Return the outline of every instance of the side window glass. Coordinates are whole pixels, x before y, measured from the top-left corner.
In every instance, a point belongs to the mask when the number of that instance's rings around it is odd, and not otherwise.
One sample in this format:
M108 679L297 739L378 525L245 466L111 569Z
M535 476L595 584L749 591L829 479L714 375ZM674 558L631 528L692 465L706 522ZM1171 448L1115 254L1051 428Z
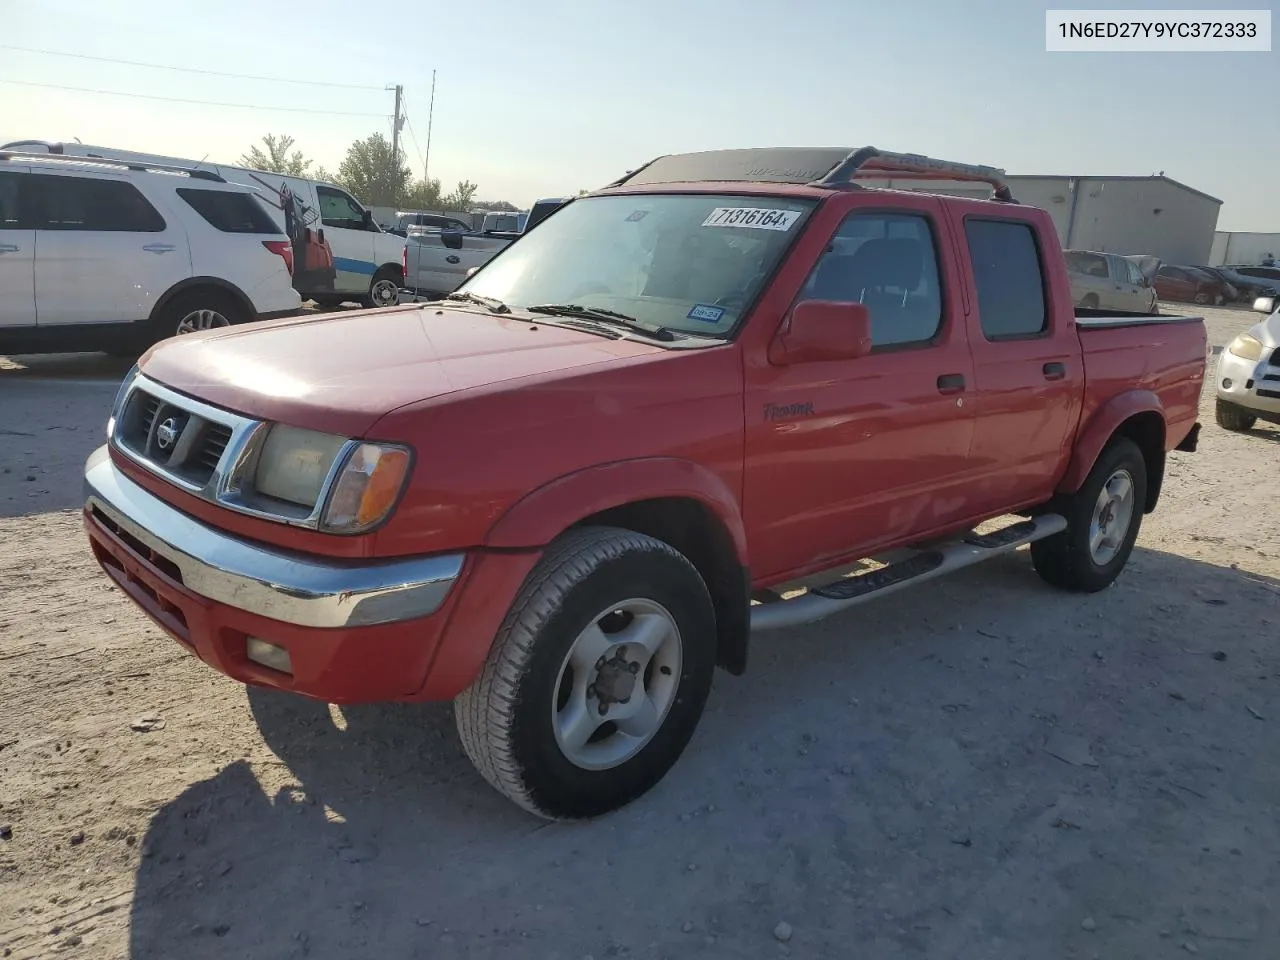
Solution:
M363 211L355 205L354 201L343 192L328 187L318 186L317 190L322 222L327 227L354 229L363 229Z
M966 218L965 229L976 290L982 331L988 340L1039 335L1047 329L1047 309L1038 246L1031 226L1023 222Z
M1136 264L1131 261L1125 261L1127 267L1128 281L1132 284L1140 286L1143 285L1144 279L1141 271Z
M18 199L21 174L9 172L0 172L0 230L9 230L18 229L20 221Z
M33 176L39 187L41 214L37 225L40 229L101 232L161 232L167 227L162 216L132 184L126 181L69 176L38 175Z
M873 348L930 342L941 327L942 307L941 288L931 225L923 215L882 213L855 213L846 218L810 275L800 298L864 303L870 315Z

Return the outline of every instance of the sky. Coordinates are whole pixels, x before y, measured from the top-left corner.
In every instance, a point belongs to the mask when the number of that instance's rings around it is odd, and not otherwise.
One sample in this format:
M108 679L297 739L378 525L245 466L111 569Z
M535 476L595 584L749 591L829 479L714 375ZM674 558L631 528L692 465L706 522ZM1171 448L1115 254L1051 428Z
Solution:
M390 136L394 84L404 87L403 148L417 177L427 168L448 190L462 178L479 184L477 199L528 203L602 185L660 154L716 148L783 145L862 146L993 165L1014 174L1147 175L1158 171L1223 200L1217 229L1280 232L1280 53L1046 53L1044 9L1069 5L1038 0L852 2L848 0L648 0L478 0L447 4L426 0L379 5L319 0L288 6L260 0L220 0L215 4L157 4L148 0L0 0L0 143L15 139L71 140L189 158L234 162L266 133L289 134L308 157L334 172L351 141L378 131ZM257 77L249 79L27 52L16 47ZM1246 5L1165 1L1165 8L1228 9ZM427 150L433 69L437 73L429 155ZM1134 8L1092 0L1081 8Z

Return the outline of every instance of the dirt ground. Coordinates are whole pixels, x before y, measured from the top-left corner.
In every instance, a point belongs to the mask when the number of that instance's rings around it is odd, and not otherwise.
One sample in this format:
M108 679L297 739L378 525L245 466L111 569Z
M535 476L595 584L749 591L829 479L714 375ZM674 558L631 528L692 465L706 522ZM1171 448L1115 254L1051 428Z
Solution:
M1130 566L1115 587L1091 598L1063 594L1041 585L1023 552L808 628L762 637L745 678L719 674L704 721L684 758L657 789L620 813L585 825L547 825L524 814L484 785L459 749L448 705L336 708L242 687L187 656L116 592L92 562L79 526L80 464L101 439L107 407L126 364L92 356L0 360L0 951L4 957L491 958L875 957L1004 958L1275 958L1280 945L1280 627L1280 431L1230 435L1216 427L1207 398L1200 452L1173 455L1159 511L1147 520ZM1218 349L1258 315L1221 309L1208 322Z

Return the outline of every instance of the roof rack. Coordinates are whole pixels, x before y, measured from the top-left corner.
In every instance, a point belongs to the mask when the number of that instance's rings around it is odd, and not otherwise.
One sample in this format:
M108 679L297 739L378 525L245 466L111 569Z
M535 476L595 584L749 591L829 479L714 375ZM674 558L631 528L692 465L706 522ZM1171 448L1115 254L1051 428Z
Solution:
M775 147L719 150L659 156L608 184L604 189L622 186L680 182L735 182L739 181L800 184L824 188L851 187L855 179L886 178L925 180L977 181L992 185L993 199L1016 203L1005 180L1004 171L993 167L938 160L920 155L883 152L870 146L855 149L834 147L816 148Z
M812 186L835 187L852 185L854 178L887 178L929 180L946 180L987 183L993 187L993 200L1016 203L1007 184L1004 170L988 166L940 160L917 154L882 152L873 147L867 146L852 151L824 176L811 182Z
M212 171L195 168L169 164L129 161L107 157L92 157L65 153L63 144L32 140L10 142L0 147L0 161L19 159L56 159L74 162L122 168L137 172L149 171L183 173L194 179L225 183L225 179ZM22 148L40 146L45 148L44 153Z

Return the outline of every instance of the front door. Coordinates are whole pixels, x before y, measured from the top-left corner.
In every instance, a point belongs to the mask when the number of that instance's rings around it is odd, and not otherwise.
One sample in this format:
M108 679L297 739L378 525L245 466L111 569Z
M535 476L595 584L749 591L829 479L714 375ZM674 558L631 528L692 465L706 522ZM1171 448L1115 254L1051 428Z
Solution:
M1073 315L1062 315L1053 307L1057 301L1047 298L1043 259L1033 225L1020 219L966 216L956 225L976 298L969 322L969 343L974 361L977 396L972 452L974 475L972 490L982 513L995 513L1047 499L1066 462L1068 433L1077 421L1084 385L1083 361Z
M325 235L333 255L336 274L334 285L336 291L363 297L368 294L377 265L374 261L376 228L365 225L363 208L345 192L333 187L317 185L316 190L321 220Z
M966 516L968 495L964 489L972 430L973 374L952 258L938 255L945 247L940 204L931 197L894 198L892 210L849 208L797 298L865 303L870 311L873 353L855 360L776 366L749 360L746 375L746 425L745 514L752 541L752 568L757 579L814 571L859 556L866 548L915 537Z
M32 326L36 323L34 284L34 267L35 233L23 212L24 205L19 198L31 176L25 172L16 172L11 169L0 173L0 327Z
M176 283L190 276L191 262L187 238L128 179L103 173L32 173L36 197L35 295L39 326L140 321L149 317L158 299Z

